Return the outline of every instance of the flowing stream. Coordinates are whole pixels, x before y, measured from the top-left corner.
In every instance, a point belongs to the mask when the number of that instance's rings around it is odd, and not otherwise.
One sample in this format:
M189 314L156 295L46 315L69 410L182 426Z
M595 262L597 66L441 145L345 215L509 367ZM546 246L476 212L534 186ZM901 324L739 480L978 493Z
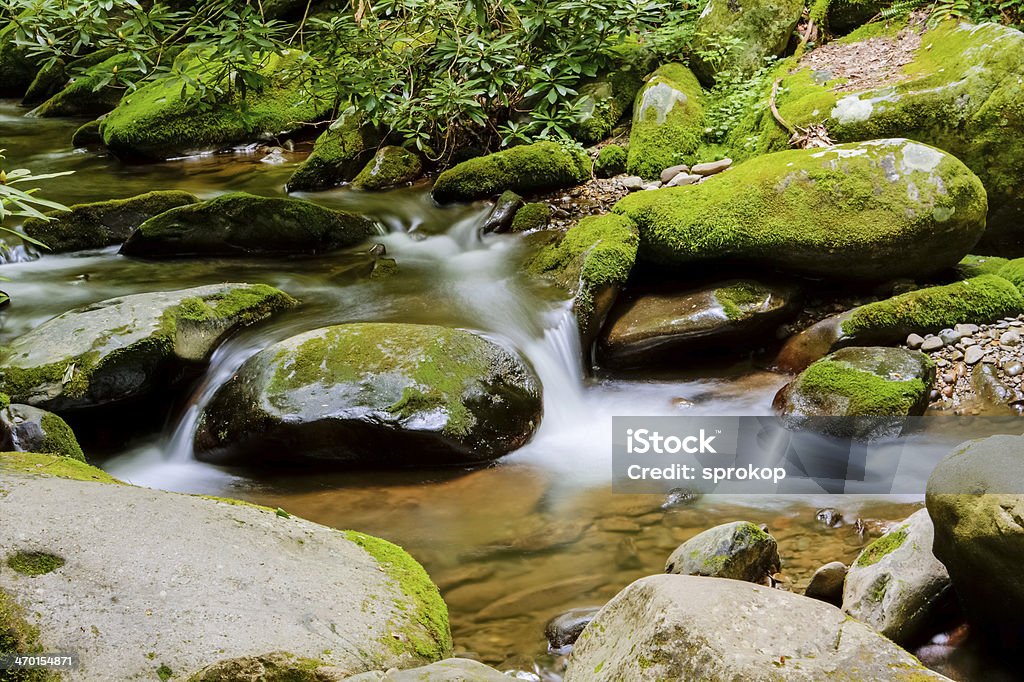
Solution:
M747 363L698 362L676 373L584 377L573 318L558 292L517 273L518 237L476 235L487 206L435 207L424 186L376 195L341 189L304 196L324 205L357 211L378 220L388 232L378 239L400 266L397 274L380 280L367 277L372 260L364 248L322 257L140 261L120 257L115 249L33 258L17 245L0 252L2 285L14 302L0 317L2 343L69 309L119 295L229 281L272 284L303 301L299 307L230 339L217 350L207 371L193 384L165 396L152 410L152 427L135 425L121 434L89 433L89 424L75 423L93 462L130 483L175 491L236 497L276 508L337 528L353 528L384 537L405 547L429 570L449 605L456 650L500 667L534 670L554 680L562 662L545 652L544 623L570 607L600 605L634 579L663 570L664 561L679 543L712 525L742 519L767 524L779 542L786 577L800 590L816 567L833 560L851 561L867 541L848 523L829 529L815 519L817 508L837 507L847 519L900 520L920 507L921 500L844 497L706 497L688 505L666 506L660 496L613 494L609 488L612 415L769 414L771 398L786 378L759 370ZM312 328L350 321L399 321L453 325L479 331L520 352L537 371L545 390L544 421L532 442L490 468L474 471L255 472L211 466L194 460L190 444L199 409L246 358L272 343ZM38 173L73 170L73 175L42 183L46 196L67 204L128 196L156 189L185 189L205 198L237 189L276 197L302 155L285 153L285 163L263 163L263 153L250 150L142 166L125 165L94 152L70 151L68 141L78 122L26 118L12 102L0 103L0 148L6 148L6 168L27 167Z

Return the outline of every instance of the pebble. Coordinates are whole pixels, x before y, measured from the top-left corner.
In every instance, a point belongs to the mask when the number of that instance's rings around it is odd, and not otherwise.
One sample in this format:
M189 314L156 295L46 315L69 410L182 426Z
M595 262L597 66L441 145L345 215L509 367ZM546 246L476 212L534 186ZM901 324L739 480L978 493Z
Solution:
M1002 367L1003 371L1010 377L1016 377L1024 373L1024 365L1019 361L1010 361L1003 364Z
M958 324L954 326L955 330L963 336L969 336L976 333L980 330L979 326L975 324Z
M694 165L690 170L691 173L702 176L714 175L725 170L731 166L732 162L731 158L725 158L714 162L704 163Z
M937 336L930 336L925 338L920 348L923 352L933 352L943 348L945 344L941 338Z
M980 346L976 345L968 347L964 355L964 361L969 365L973 365L979 362L985 356L985 350Z
M965 336L960 339L960 343L962 347L965 347L974 345L977 343L975 339L969 336Z
M917 334L911 333L906 340L906 344L909 349L914 350L921 348L921 347L924 342L924 338Z
M943 329L938 335L942 340L944 344L949 345L954 344L961 339L962 335L958 332L952 329Z
M645 184L642 178L638 176L627 176L620 181L623 187L631 192L641 190Z
M675 165L662 171L660 178L663 183L667 183L678 175L681 174L689 173L689 166L685 165Z
M670 180L665 186L670 187L683 186L695 183L700 180L703 176L684 173L679 173Z
M1011 330L1002 333L999 338L1000 344L1004 346L1015 346L1020 344L1020 335L1017 331Z

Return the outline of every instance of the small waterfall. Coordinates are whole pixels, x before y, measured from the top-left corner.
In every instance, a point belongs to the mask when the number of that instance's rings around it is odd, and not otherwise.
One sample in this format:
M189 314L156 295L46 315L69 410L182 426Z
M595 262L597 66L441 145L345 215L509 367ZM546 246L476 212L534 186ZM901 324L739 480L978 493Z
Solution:
M37 259L37 256L30 252L28 248L23 244L11 245L0 241L0 265L31 262Z

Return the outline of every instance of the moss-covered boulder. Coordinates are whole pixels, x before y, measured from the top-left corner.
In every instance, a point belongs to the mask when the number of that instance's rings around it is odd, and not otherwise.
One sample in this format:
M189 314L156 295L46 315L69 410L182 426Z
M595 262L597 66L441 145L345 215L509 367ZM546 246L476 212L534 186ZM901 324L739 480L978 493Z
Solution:
M546 228L550 222L552 213L550 205L542 202L531 202L523 205L516 212L510 226L510 230L514 233L531 231Z
M1001 277L1009 281L1016 286L1018 290L1024 294L1024 258L1019 258L1001 264L996 272Z
M1024 583L1019 578L1019 568L1024 560L1024 467L1024 437L1017 435L998 435L963 443L937 465L929 477L926 496L927 508L934 525L933 553L947 568L962 607L971 624L972 630L994 644L1017 652L1024 641Z
M639 258L678 270L706 262L754 263L805 275L836 280L880 281L900 277L915 277L955 266L985 231L986 193L977 177L957 159L940 150L901 138L835 146L827 149L790 150L752 159L697 185L634 193L617 203L613 212L630 217L639 227L641 242Z
M840 347L855 345L883 345L900 343L911 333L924 334L935 333L958 324L985 324L1024 312L1024 296L1011 282L1000 276L988 274L941 286L927 287L861 306L818 322L789 340L780 352L775 363L781 368L790 371L799 371L815 360Z
M65 458L35 456L43 462L63 459L79 468L67 478L48 475L53 469L8 465L9 454L0 454L0 483L4 516L0 537L0 645L4 647L11 603L22 621L17 647L48 651L64 646L79 656L83 680L180 680L225 660L248 660L252 667L224 665L220 670L240 676L198 677L202 680L333 680L371 670L421 666L450 657L452 647L447 608L425 569L401 547L367 534L322 526L283 512L243 502L98 482L81 471L103 472ZM6 567L10 557L27 553L52 557L53 571L25 576ZM293 674L276 677L243 675L261 667ZM299 676L319 668L330 677Z
M277 253L322 253L356 245L372 235L379 234L379 229L373 222L356 214L325 208L310 202L285 198L266 198L239 192L223 195L215 199L170 210L146 221L126 240L121 249L121 254L140 257L235 256Z
M587 217L532 255L526 265L527 272L548 277L564 289L573 299L573 307L582 340L586 364L590 361L591 347L622 287L628 279L636 259L638 240L636 228L626 217L610 215Z
M419 155L402 147L394 146L385 146L378 150L374 156L353 180L352 186L359 189L372 191L388 189L405 185L414 181L422 175L423 165Z
M22 106L34 107L42 103L55 95L66 85L68 78L66 71L66 64L63 59L58 58L54 60L44 63L37 73L25 93L21 102Z
M259 73L269 81L261 90L248 90L244 98L238 90L225 87L214 103L197 98L177 77L169 74L125 96L114 110L102 121L101 130L105 144L116 155L129 158L163 159L193 152L215 149L272 135L290 132L310 122L319 120L330 113L333 99L308 92L295 67L306 55L295 50L270 57ZM202 77L216 66L205 65L187 52L178 59L187 60L183 67L194 77Z
M742 680L746 682L835 682L855 680L874 680L892 682L951 682L945 677L929 670L907 652L829 604L792 593L730 579L676 575L661 575L642 578L622 590L601 609L573 646L564 682L615 682L639 680Z
M0 451L44 453L70 458L84 462L84 454L70 426L57 415L28 405L8 404L0 409Z
M115 84L103 83L119 72L125 72L126 68L133 64L135 58L129 53L120 53L87 68L51 97L42 103L33 111L34 115L42 117L97 117L111 111L117 106L125 92L123 78Z
M108 300L69 311L42 324L0 349L0 390L9 395L12 401L56 411L95 406L134 398L164 385L185 367L206 361L216 346L233 331L262 320L296 302L281 291L265 285L221 284L178 290L133 295Z
M967 255L958 263L955 269L958 276L962 279L967 279L986 274L998 274L1002 267L1009 263L1009 259L996 256L989 256Z
M780 114L794 126L824 123L832 139L842 142L901 136L939 147L960 159L979 176L987 191L990 208L983 252L1005 255L1008 250L1024 252L1024 185L1020 181L1024 171L1024 90L1020 85L1024 75L1024 32L996 24L968 25L946 20L919 37L919 26L898 35L903 24L896 24L881 37L891 41L912 41L913 57L909 64L891 70L884 82L867 89L851 89L846 78L834 75L832 67L821 67L811 55L803 62L787 65L777 99ZM759 106L733 134L734 154L759 154L788 147L788 133L776 124L766 106ZM877 24L842 39L853 44L880 37Z
M316 139L312 153L295 171L288 181L286 188L287 192L315 191L328 189L352 180L374 154L381 140L381 135L374 127L365 124L361 116L352 115L339 118Z
M602 148L598 154L594 164L594 173L597 178L610 178L626 172L627 164L627 150L618 144L611 144Z
M768 337L774 340L774 330L770 329L796 310L799 302L797 289L789 285L770 285L748 280L731 280L682 291L659 291L641 294L618 302L611 312L598 347L598 356L602 364L617 366L637 366L671 359L677 361L681 355L693 350L741 345L753 347L763 342L762 333L771 330Z
M779 56L783 53L802 14L804 7L802 0L710 0L696 22L694 38L689 46L692 68L701 81L708 85L714 84L718 72L728 71L736 75L749 76L763 66L768 58Z
M577 102L579 114L570 131L574 138L585 144L594 144L608 137L614 128L629 110L637 93L656 62L652 53L648 48L634 43L627 43L612 49L612 65L607 71L588 81L578 88Z
M549 140L514 147L488 155L467 160L445 171L438 176L432 191L433 198L439 203L462 202L488 198L510 190L522 195L571 187L585 182L592 177L592 161L585 152Z
M926 355L918 351L883 347L852 347L841 349L812 364L778 392L772 404L790 428L815 430L840 437L870 440L898 435L906 417L922 415L927 408L930 389L935 376L935 365Z
M776 539L753 523L738 521L717 526L702 532L682 544L671 554L666 563L665 573L674 574L727 578L761 584L780 570L781 564Z
M939 631L945 618L954 611L955 599L947 570L932 554L933 526L927 510L921 509L866 547L850 567L843 588L843 611L901 645L910 646L917 644Z
M198 199L192 194L181 191L155 191L130 198L74 205L68 212L57 212L49 214L50 220L32 219L25 221L22 228L27 235L42 242L53 252L61 252L99 248L123 242L146 220L177 207L196 203Z
M101 118L87 122L76 129L71 138L71 143L74 148L99 147L103 145L103 138L100 132Z
M683 64L673 63L658 68L638 93L634 105L628 152L627 172L648 179L656 179L667 168L683 163L691 163L702 140L704 112L704 92L692 71Z
M0 24L0 77L0 97L22 97L26 92L32 83L38 70L38 66L29 59L25 48L16 44L17 25L13 22Z
M489 462L525 444L539 424L542 410L541 391L533 372L515 355L496 344L470 332L437 326L389 323L361 323L329 327L301 334L276 344L249 359L217 393L202 412L195 439L196 456L204 460L283 464L320 463L388 468L398 466L449 466Z

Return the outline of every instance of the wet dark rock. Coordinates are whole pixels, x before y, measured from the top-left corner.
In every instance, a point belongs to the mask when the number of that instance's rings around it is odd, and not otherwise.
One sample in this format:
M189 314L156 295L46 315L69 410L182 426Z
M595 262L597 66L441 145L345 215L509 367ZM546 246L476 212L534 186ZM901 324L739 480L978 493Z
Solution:
M620 300L611 312L598 348L600 362L613 366L634 366L657 362L694 348L733 345L753 346L763 339L763 332L793 312L798 302L796 287L785 285L769 285L747 280L732 280L692 290L677 292L643 294L628 300Z
M832 528L836 527L842 524L843 516L841 512L833 508L825 508L817 510L816 514L816 519L827 527Z
M726 578L756 583L762 583L770 576L778 571L781 565L777 544L774 538L756 525L748 522L734 522L714 527L701 533L680 545L666 561L665 573Z
M839 561L835 561L824 565L815 571L805 591L805 596L837 606L842 605L844 583L848 570L846 565Z
M991 364L981 364L976 367L971 375L971 389L980 399L991 405L1007 405L1015 396L1013 389L1001 380L997 369Z
M549 652L561 655L570 652L573 644L585 628L591 621L600 609L600 607L583 607L571 609L550 620L545 627L545 635L549 644Z
M402 466L448 466L488 462L526 444L541 420L541 389L534 375L518 356L474 333L439 326L389 323L342 324L312 331L279 342L250 358L216 394L202 412L195 438L196 455L202 460L284 464L318 463L385 467Z
M518 210L525 204L521 196L511 191L506 191L498 197L493 208L481 227L481 232L485 234L507 232L511 230L512 223Z

